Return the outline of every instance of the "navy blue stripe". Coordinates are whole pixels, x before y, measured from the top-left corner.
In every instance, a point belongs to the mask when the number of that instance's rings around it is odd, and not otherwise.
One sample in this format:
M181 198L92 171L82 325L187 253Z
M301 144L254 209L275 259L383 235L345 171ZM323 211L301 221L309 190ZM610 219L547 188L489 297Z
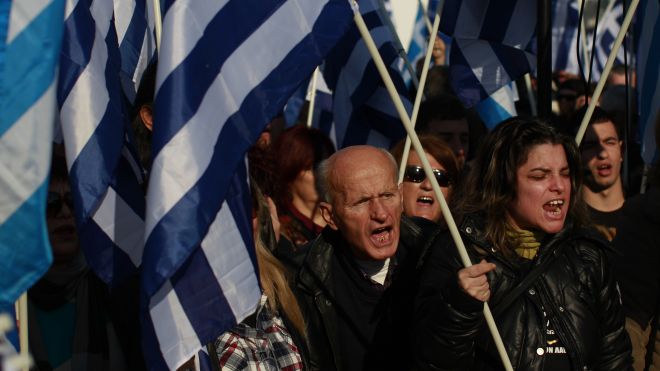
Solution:
M488 93L484 90L479 81L473 73L457 42L455 41L452 45L452 50L450 58L450 81L452 86L458 97L467 108L472 107L480 101L488 97Z
M485 40L499 42L501 42L504 38L511 22L516 22L516 20L511 18L513 14L516 5L518 1L530 1L528 0L492 0L489 3L482 25L479 38ZM536 17L536 14L533 14L529 17Z
M197 247L190 257L172 277L171 281L180 303L191 325L195 331L200 342L204 344L214 340L225 330L231 328L236 322L232 310L223 293L202 249Z
M502 66L512 81L515 80L531 70L532 66L530 66L525 52L518 49L495 43L490 43L493 51L498 58Z
M441 20L440 25L440 30L444 33L450 36L453 36L456 26L462 2L462 0L446 0L443 7Z
M281 109L286 101L303 79L308 77L327 52L335 43L350 22L352 13L347 2L336 0L325 6L313 28L312 34L306 36L268 76L262 83L251 91L243 102L238 112L229 118L220 134L209 167L201 178L191 189L154 228L146 243L143 261L144 270L143 290L151 296L191 253L203 238L219 209L237 165L243 158L245 151L254 143L265 126ZM178 92L186 91L184 87ZM189 82L193 85L196 80Z
M88 264L98 277L111 287L115 287L123 282L127 278L135 273L136 269L128 255L109 239L105 233L94 221L90 219L79 229L80 243Z
M98 89L107 89L109 98L108 106L98 126L75 160L70 170L72 187L76 206L76 216L79 223L84 223L96 210L111 181L119 159L124 137L125 121L127 117L118 77L120 64L116 34L112 29L104 39L108 52L108 59L105 70L105 86L99 86ZM84 101L73 104L86 104Z
M357 43L362 40L360 33L355 24L351 24L345 34L337 44L328 54L324 65L323 74L326 83L331 90L334 91L338 82L339 77L346 66L351 55ZM383 24L378 11L371 11L362 15L369 30L382 26Z
M90 10L91 0L80 0L77 4L69 17L64 24L64 32L60 60L60 68L57 93L58 105L61 108L78 78L89 62L96 32L96 25Z
M276 11L287 0L235 0L229 2L215 15L206 28L203 35L198 41L185 60L170 73L162 84L156 94L156 110L155 121L160 124L153 137L152 152L155 156L188 121L197 111L209 87L219 73L222 66L235 50ZM220 39L223 47L218 47ZM187 93L181 95L182 90Z
M144 220L145 212L145 199L144 192L135 175L133 169L126 158L122 155L119 160L111 184L117 193L131 208L140 218Z
M145 13L145 0L136 0L135 4L135 8L124 37L119 47L121 56L122 64L121 72L123 89L131 103L135 97L136 89L132 81L140 56L142 46L147 29L147 17Z
M247 183L248 175L245 162L241 161L237 167L235 174L231 179L225 200L232 214L234 221L243 240L247 246L254 246L252 230L252 209L251 194ZM258 272L256 255L254 249L248 247L248 253L255 271Z

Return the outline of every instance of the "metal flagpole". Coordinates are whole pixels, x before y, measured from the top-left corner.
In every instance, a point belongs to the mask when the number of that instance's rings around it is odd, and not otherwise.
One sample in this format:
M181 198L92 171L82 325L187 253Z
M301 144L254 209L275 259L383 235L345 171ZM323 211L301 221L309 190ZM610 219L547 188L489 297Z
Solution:
M525 84L529 102L530 102L530 109L533 116L537 116L538 112L537 109L536 100L533 93L531 81L530 73L528 73L524 75Z
M537 2L537 42L538 46L537 61L537 108L539 117L549 119L551 115L552 92L551 88L552 60L551 51L552 47L551 38L551 0L541 0Z
M461 238L455 222L442 193L439 185L433 174L432 169L427 159L424 155L424 151L411 123L409 118L392 80L363 19L359 11L357 3L353 0L351 3L354 13L354 20L365 42L391 97L400 117L416 151L421 159L426 176L430 181L436 196L440 202L441 209L445 220L456 245L462 261L466 268L472 265L468 254ZM495 323L494 319L487 303L484 303L484 316L504 366L507 371L514 371L507 354Z
M437 35L441 16L442 3L437 8L431 34L432 36L429 40L420 79L420 84L418 89L416 95L411 118L411 123L414 128L416 124L419 108L421 104L421 100L423 93L430 64L430 60L432 55L435 38L433 35ZM398 184L402 183L406 165L409 154L411 142L410 136L407 136L401 160L399 171Z
M626 14L618 34L615 40L611 51L604 68L601 74L601 78L598 83L593 94L592 99L589 100L589 104L586 112L576 136L576 142L579 146L583 138L592 115L599 100L601 94L608 79L602 77L604 76L608 76L613 65L617 54L620 48L625 35L629 27L640 0L632 0L629 8Z

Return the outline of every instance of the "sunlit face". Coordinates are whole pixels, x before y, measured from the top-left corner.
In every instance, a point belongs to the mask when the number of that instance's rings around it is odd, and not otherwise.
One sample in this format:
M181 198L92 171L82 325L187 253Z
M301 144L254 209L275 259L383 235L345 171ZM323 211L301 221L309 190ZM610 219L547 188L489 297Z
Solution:
M383 153L372 147L360 146L338 152L332 169L331 182L332 203L321 203L322 215L331 228L340 231L348 243L355 257L364 260L384 260L396 254L399 237L400 218L402 211L401 193L396 183L396 170L393 165Z
M466 119L460 119L458 120L432 120L428 126L428 132L442 139L452 150L458 161L459 167L461 169L464 164L469 151L469 127Z
M404 180L402 184L403 202L404 213L408 216L415 216L422 217L439 223L442 218L440 203L437 199L428 178L426 178L420 183L416 183ZM408 158L407 165L417 166L422 167L422 162L415 151L411 151ZM430 154L426 153L427 157L432 168L445 171L445 168ZM445 187L441 186L441 190L446 200L450 196L451 190L450 186Z
M591 190L597 192L612 187L620 178L621 165L623 160L622 153L622 142L619 138L615 127L613 123L609 121L601 123L591 124L586 132L581 149L582 166L588 170L585 183Z
M569 167L563 145L545 144L540 144L530 150L527 161L516 171L517 185L517 195L508 208L508 215L514 227L521 229L531 229L540 230L547 233L557 233L562 229L568 213L571 193L571 183Z
M53 252L55 262L65 261L70 259L77 254L79 247L78 235L77 235L74 217L74 212L71 206L71 191L68 181L64 179L51 179L48 190L47 217L47 222L49 237Z

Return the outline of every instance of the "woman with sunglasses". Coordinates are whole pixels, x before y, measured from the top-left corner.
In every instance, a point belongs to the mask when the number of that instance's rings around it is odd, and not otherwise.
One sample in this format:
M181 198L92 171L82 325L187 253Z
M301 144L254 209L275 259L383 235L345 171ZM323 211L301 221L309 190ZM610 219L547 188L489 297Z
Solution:
M606 255L608 247L595 231L587 228L584 205L579 194L581 169L578 150L573 139L560 134L551 127L536 120L514 118L498 126L485 139L468 179L468 185L456 201L454 211L461 235L474 266L463 268L452 238L447 233L425 259L415 304L413 347L417 370L500 370L503 366L483 316L484 302L488 301L506 351L515 370L629 370L632 362L630 342L626 333L620 295Z
M426 177L420 158L415 151L411 148L406 164L402 187L404 214L408 216L415 216L425 218L440 224L443 219L439 202L432 188L431 183ZM435 176L440 186L444 197L449 202L458 172L458 163L451 149L439 139L430 135L420 135L419 139L424 149ZM391 151L400 167L405 140L401 140Z

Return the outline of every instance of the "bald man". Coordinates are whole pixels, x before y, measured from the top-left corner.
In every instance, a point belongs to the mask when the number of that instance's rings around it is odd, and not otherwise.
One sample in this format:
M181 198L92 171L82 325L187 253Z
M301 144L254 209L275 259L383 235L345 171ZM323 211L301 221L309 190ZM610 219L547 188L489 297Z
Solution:
M412 311L412 302L416 285L416 265L440 230L430 221L402 218L402 196L397 181L396 163L387 151L368 146L355 146L341 150L319 165L316 176L321 202L321 212L327 224L321 235L308 246L308 253L297 275L296 286L299 301L307 322L309 353L306 364L309 369L340 370L390 369L399 371L409 367L408 341Z

